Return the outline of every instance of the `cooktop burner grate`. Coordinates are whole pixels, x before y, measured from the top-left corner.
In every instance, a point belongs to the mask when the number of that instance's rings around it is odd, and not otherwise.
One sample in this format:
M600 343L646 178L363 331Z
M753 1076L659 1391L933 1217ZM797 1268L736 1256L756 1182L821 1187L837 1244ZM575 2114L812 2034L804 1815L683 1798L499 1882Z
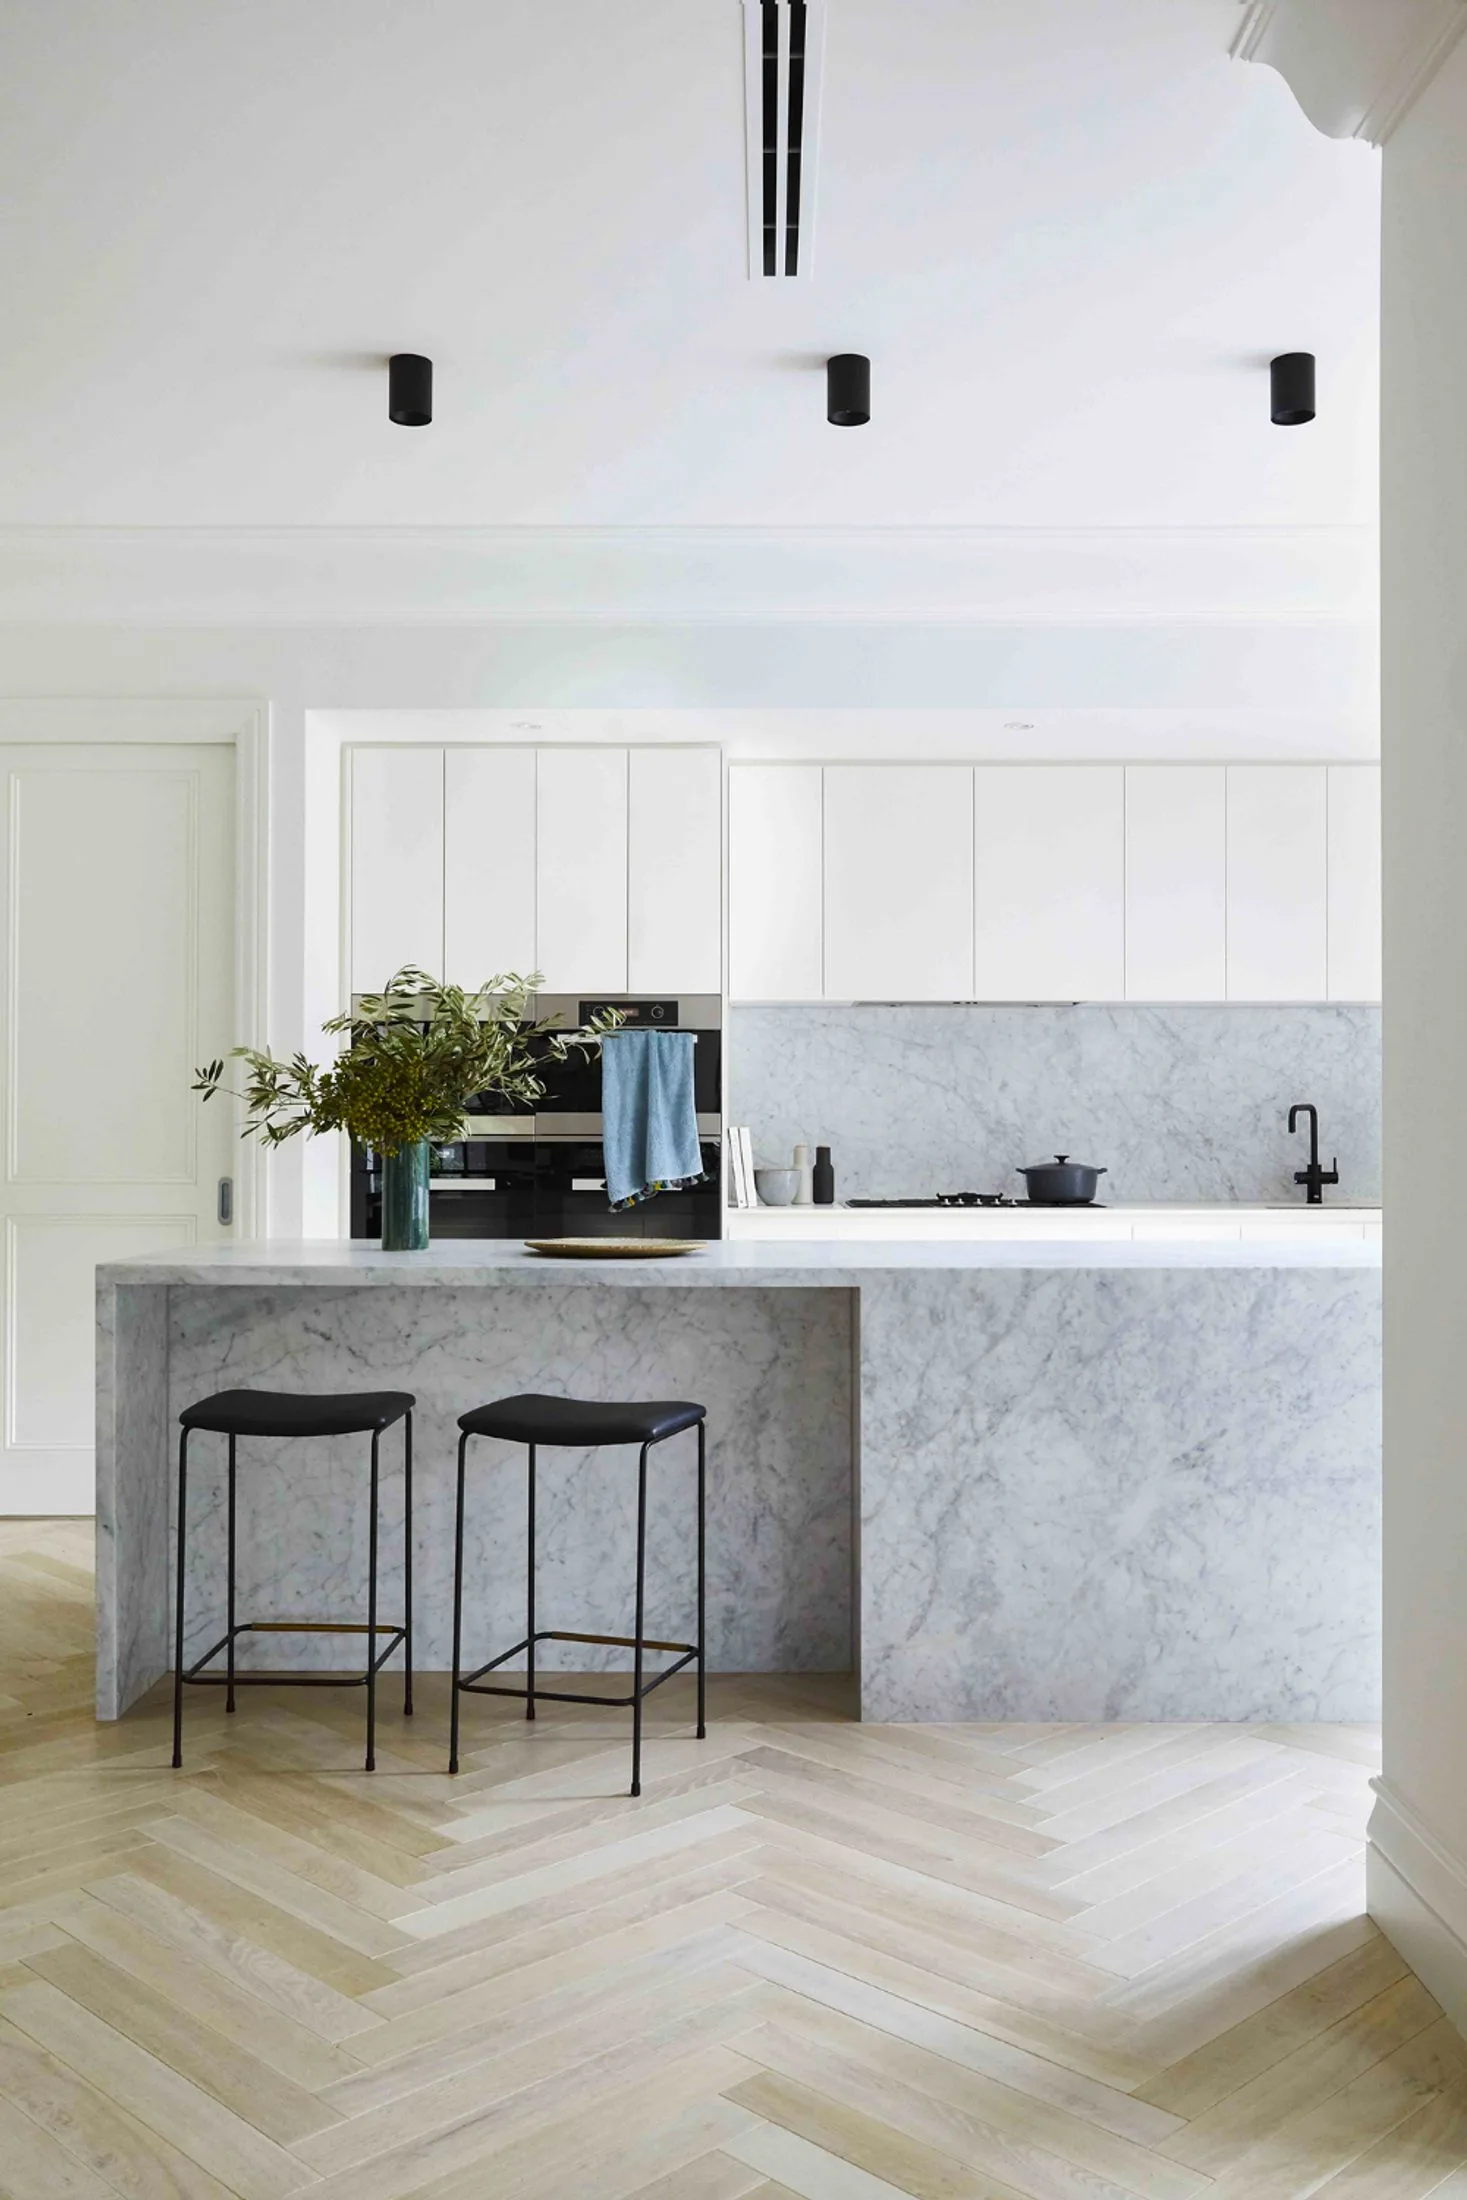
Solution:
M964 1208L984 1210L1043 1207L1049 1212L1067 1206L1083 1205L1092 1208L1103 1207L1105 1202L1043 1202L1015 1199L1003 1194L958 1193L918 1197L875 1198L852 1198L845 1203L850 1209L915 1209Z

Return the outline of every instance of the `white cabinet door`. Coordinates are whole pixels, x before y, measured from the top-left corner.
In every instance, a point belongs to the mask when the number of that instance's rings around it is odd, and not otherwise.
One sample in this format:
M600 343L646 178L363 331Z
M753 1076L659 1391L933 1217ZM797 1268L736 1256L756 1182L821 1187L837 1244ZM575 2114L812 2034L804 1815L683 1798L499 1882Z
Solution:
M825 868L825 995L838 1000L952 1000L972 997L972 767L954 765L839 765L824 769Z
M1228 998L1237 1001L1317 1002L1326 999L1326 767L1311 765L1227 766L1228 853Z
M1342 765L1329 767L1327 795L1328 821L1328 989L1330 1000L1376 1002L1381 996L1381 787L1378 765Z
M350 753L351 797L351 991L378 991L401 966L411 963L438 977L443 969L443 791L444 751L439 747L354 748Z
M222 1094L204 1106L191 1088L195 1068L234 1044L234 753L226 746L56 743L0 749L0 1060L0 1138L7 1161L0 1175L0 1513L89 1513L94 1507L96 1264L229 1237L218 1219L218 1183L239 1170L238 1109ZM243 1065L230 1062L226 1083L237 1084Z
M1226 849L1226 776L1223 766L1142 765L1126 769L1126 999L1139 1001L1204 1002L1225 1000L1227 990Z
M979 766L975 772L974 998L997 1001L1120 1000L1124 994L1124 766L1044 764Z
M536 751L532 748L465 747L446 750L444 785L444 971L450 981L472 988L500 975L531 976L536 968Z
M722 755L715 747L632 748L629 759L628 984L633 993L718 994L722 989Z
M616 994L627 990L628 751L618 747L546 747L537 753L537 959L548 991Z
M823 774L820 765L731 765L729 777L729 991L734 999L750 1001L818 1001L823 991Z

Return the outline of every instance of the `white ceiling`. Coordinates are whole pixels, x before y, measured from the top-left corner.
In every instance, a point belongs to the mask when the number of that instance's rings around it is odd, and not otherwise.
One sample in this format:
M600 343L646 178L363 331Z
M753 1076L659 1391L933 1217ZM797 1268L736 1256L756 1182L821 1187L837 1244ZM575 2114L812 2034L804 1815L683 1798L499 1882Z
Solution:
M1378 158L1315 134L1276 75L1227 60L1235 0L829 0L816 268L810 280L750 283L745 272L742 10L733 0L6 0L0 37L0 525L635 525L1332 526L1374 519ZM1289 347L1318 352L1321 418L1303 431L1270 428L1265 360ZM437 362L438 421L423 432L386 422L384 354L426 350ZM825 425L821 361L847 347L873 356L873 425L846 432Z

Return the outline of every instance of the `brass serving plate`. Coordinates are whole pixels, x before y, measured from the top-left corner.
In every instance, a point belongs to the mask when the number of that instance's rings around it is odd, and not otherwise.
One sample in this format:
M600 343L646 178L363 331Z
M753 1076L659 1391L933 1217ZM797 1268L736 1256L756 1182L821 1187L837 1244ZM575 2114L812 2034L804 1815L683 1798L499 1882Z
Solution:
M703 1241L649 1238L567 1238L551 1240L525 1240L526 1250L543 1256L564 1258L617 1259L671 1257L698 1251Z

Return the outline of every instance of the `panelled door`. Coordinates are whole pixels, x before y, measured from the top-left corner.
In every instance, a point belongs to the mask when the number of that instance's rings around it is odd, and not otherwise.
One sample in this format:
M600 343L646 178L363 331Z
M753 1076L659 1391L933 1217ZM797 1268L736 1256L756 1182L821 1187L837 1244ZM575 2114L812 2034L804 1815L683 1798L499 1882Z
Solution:
M218 1220L219 1182L236 1171L235 1115L223 1099L204 1107L190 1089L194 1066L229 1050L233 1022L234 750L226 745L55 744L0 747L5 829L0 838L0 1031L4 1068L0 1108L0 1240L0 1513L87 1513L93 1508L94 1273L97 1263L232 1235Z

